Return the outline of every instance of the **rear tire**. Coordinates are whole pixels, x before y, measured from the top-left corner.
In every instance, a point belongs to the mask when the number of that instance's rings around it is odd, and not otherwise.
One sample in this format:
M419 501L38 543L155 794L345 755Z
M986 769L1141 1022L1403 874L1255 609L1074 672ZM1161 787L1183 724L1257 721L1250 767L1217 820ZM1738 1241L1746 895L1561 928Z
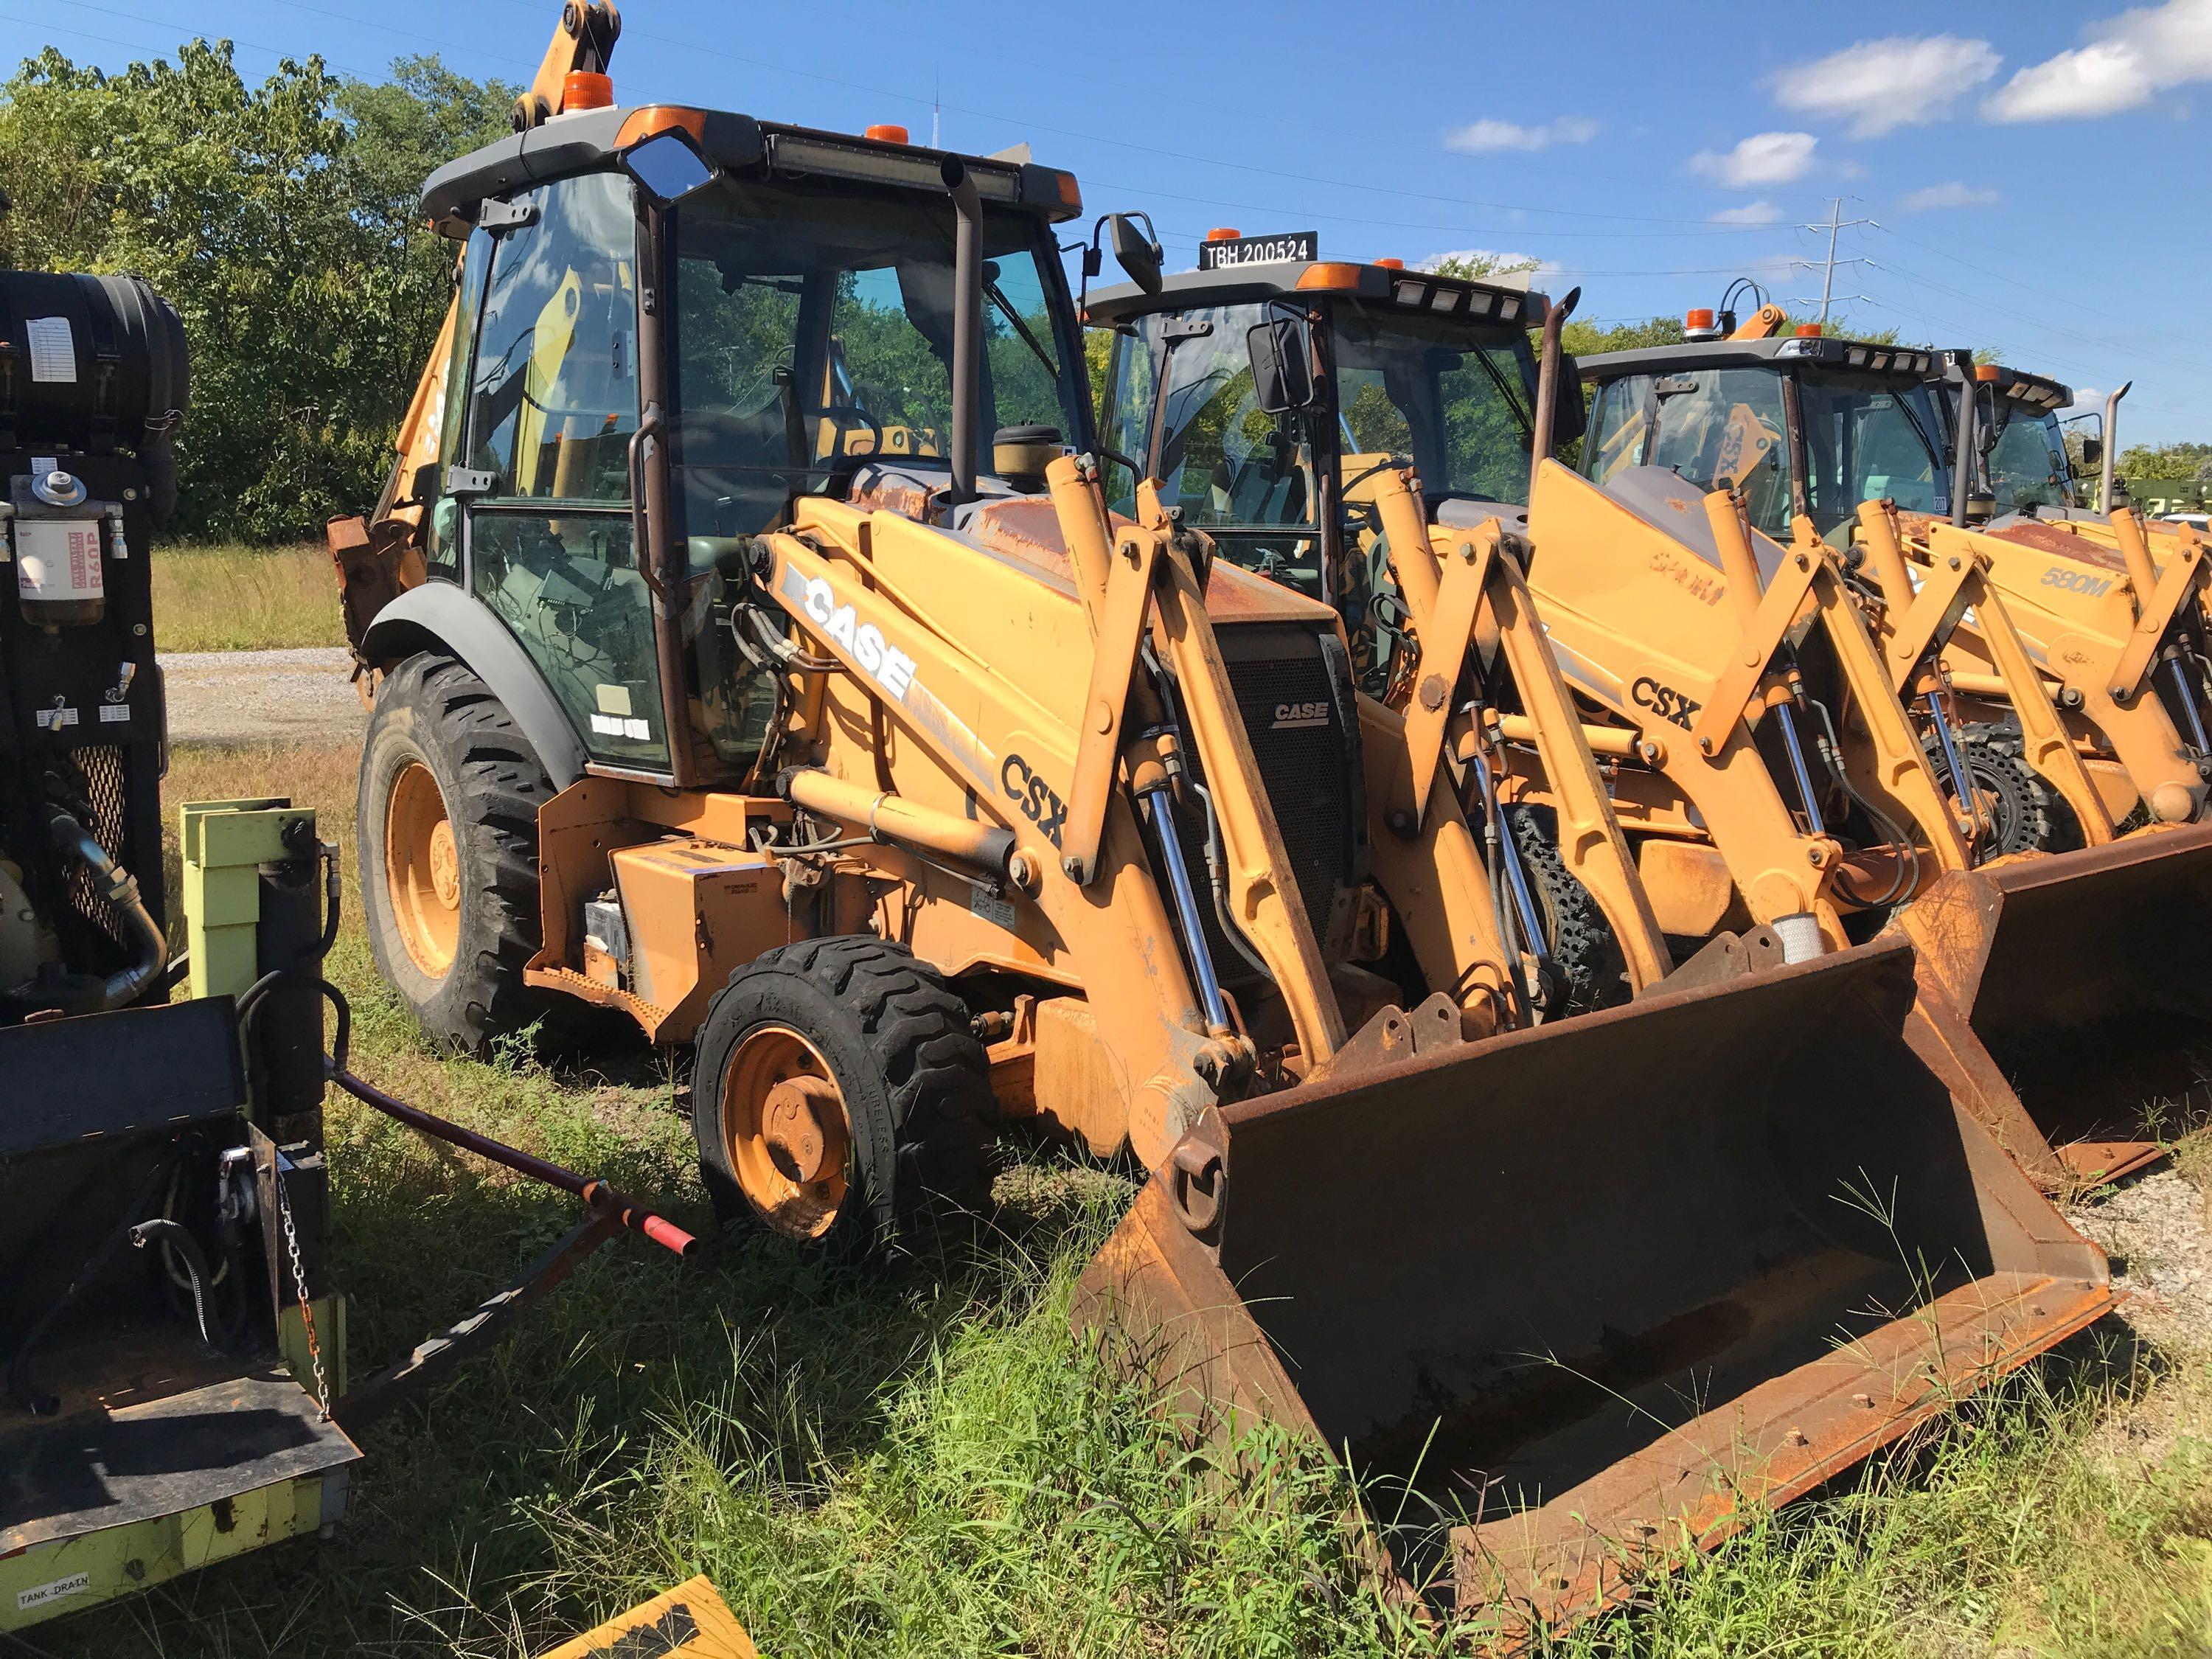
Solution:
M2075 850L2085 845L2078 817L2058 792L2025 761L2023 735L2014 724L2006 721L1971 723L1954 729L1954 738L1970 782L1988 804L1995 830L1985 857L2036 851L2054 853ZM1931 765L1948 788L1949 779L1940 746L1931 733L1927 745Z
M540 942L537 812L556 793L545 769L507 712L477 675L449 654L425 651L404 660L380 688L362 750L357 800L358 866L366 929L378 968L432 1040L477 1055L544 1016L552 999L524 985L523 972Z
M697 1036L691 1120L706 1183L725 1219L752 1221L790 1238L841 1249L883 1242L933 1203L979 1212L989 1203L998 1117L985 1055L967 1007L938 974L902 945L868 937L840 935L774 948L734 972L709 1006ZM787 1091L803 1086L803 1103Z
M1567 868L1558 850L1557 817L1553 808L1510 804L1501 809L1528 878L1550 939L1553 959L1567 981L1567 1016L1624 1003L1630 994L1624 955L1613 929L1592 895Z

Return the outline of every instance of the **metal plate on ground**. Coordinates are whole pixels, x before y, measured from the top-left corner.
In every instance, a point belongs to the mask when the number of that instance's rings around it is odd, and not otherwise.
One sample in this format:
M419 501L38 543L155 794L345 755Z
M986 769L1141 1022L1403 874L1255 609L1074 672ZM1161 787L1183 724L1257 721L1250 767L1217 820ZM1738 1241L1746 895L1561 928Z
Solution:
M543 1656L541 1659L758 1659L757 1650L706 1577L700 1575Z

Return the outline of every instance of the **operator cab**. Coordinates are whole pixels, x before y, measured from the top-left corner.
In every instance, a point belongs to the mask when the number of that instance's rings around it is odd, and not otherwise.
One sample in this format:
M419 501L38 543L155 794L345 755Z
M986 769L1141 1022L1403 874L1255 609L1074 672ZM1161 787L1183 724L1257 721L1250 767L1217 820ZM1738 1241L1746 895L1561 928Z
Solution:
M386 507L415 523L426 575L467 588L499 617L542 672L596 769L672 782L740 774L758 750L774 697L729 623L744 593L750 538L786 522L801 495L895 501L951 526L977 499L1041 489L1045 461L1092 442L1086 366L1051 227L1080 211L1076 179L1036 164L933 151L884 126L856 137L684 107L597 107L560 115L441 167L424 187L423 209L442 234L465 242L449 356L422 396L435 401L434 460L422 454ZM958 310L957 179L972 185L977 214L982 356L965 467L952 454ZM656 630L656 595L674 618Z
M1963 388L1972 386L1975 400L1974 433L1981 476L1969 498L1969 515L1978 521L2014 516L2065 518L2081 500L2065 428L2058 413L2074 403L2073 390L2062 383L2000 364L1976 364L1967 351L1942 353L1933 381L1946 424L1947 442L1955 450ZM2101 442L2101 415L2089 416L2100 428L2087 444ZM2097 453L2085 449L2084 464L2094 464Z
M1114 331L1100 422L1124 508L1133 496L1133 469L1160 480L1164 501L1214 539L1222 557L1333 605L1343 617L1362 688L1380 690L1400 622L1372 501L1372 481L1389 468L1415 468L1431 516L1443 522L1520 517L1528 481L1538 372L1528 331L1545 320L1547 297L1515 284L1307 257L1238 261L1162 278L1156 292L1129 283L1089 295L1084 320ZM1565 442L1581 429L1578 396L1553 430ZM1310 238L1254 239L1262 248L1310 246Z
M1933 351L1805 332L1778 337L1721 337L1591 356L1579 365L1592 400L1578 470L1602 488L1638 466L1664 467L1698 487L1741 489L1753 527L1778 542L1788 543L1793 515L1808 515L1823 538L1847 540L1861 501L1888 497L1904 510L1948 516L1951 507L1951 445L1939 395L1925 383L1942 359Z

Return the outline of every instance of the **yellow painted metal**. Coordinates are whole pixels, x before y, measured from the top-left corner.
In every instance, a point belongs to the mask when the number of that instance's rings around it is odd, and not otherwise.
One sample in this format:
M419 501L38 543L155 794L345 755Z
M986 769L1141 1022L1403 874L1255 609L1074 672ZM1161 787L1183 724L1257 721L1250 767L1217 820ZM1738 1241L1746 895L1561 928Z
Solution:
M301 833L289 827L304 821L311 845L315 815L281 797L186 803L179 810L179 830L191 995L196 999L219 994L240 995L258 976L255 939L259 912L258 865L296 857L284 837Z
M30 1547L20 1553L0 1559L0 1632L14 1632L111 1601L134 1595L191 1571L284 1540L313 1534L340 1514L346 1483L342 1470L284 1479L217 1503Z
M707 1577L701 1575L656 1596L587 1632L542 1655L539 1659L610 1659L630 1655L653 1659L759 1659L756 1647Z

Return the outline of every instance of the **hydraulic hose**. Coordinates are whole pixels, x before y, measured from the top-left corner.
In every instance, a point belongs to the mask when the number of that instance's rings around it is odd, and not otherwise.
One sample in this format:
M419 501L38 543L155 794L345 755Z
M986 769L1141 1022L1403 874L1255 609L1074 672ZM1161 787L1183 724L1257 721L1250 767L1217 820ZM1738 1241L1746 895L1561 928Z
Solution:
M156 1217L131 1225L127 1234L133 1247L143 1249L156 1240L183 1260L199 1334L208 1348L220 1354L226 1344L217 1337L210 1306L214 1280L200 1243L189 1229L172 1219Z
M60 1399L37 1389L30 1373L34 1354L50 1328L100 1275L125 1240L132 1237L136 1218L147 1209L170 1173L168 1162L158 1163L121 1215L61 1294L40 1314L24 1336L10 1362L7 1376L8 1395L15 1404L36 1416L52 1416L60 1410Z
M135 1001L167 971L167 942L146 907L137 880L70 812L57 806L49 808L49 832L58 852L82 864L94 877L100 896L115 909L135 950L131 965L106 978L99 1003L100 1012L120 1008Z

